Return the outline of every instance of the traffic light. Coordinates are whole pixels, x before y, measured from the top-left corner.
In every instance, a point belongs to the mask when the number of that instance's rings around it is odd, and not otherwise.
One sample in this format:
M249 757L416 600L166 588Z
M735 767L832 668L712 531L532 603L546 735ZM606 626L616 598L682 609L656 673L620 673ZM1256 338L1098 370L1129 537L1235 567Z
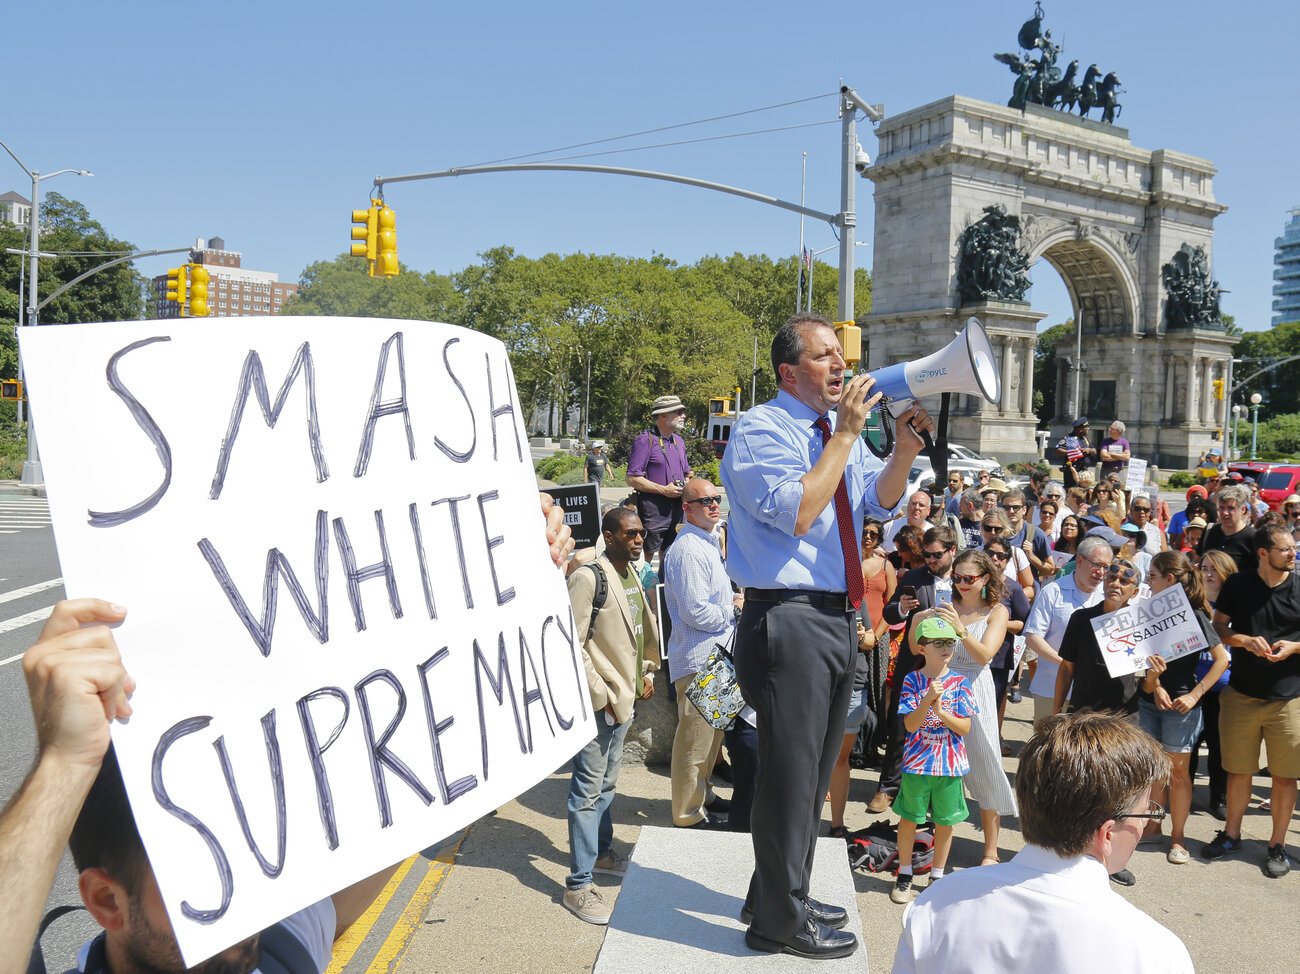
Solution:
M180 305L180 316L185 317L185 303L187 299L187 266L167 270L167 283L166 300L175 302Z
M23 391L23 383L19 380L0 380L0 399L7 400L21 400L24 398Z
M1224 400L1224 380L1220 378L1217 378L1212 381L1214 396L1215 399L1220 400Z
M850 367L856 366L862 357L861 336L861 329L852 321L835 323L834 329L838 338L845 361Z
M350 255L356 257L365 257L369 262L369 276L374 276L378 242L378 225L380 201L372 199L370 210L352 210L352 222L363 225L353 227L351 231L351 239L364 242L351 244Z
M208 295L209 273L202 265L195 263L186 265L189 271L189 315L194 316L207 316L209 312Z
M377 268L372 264L372 274L377 274L389 278L396 276L399 272L395 226L395 213L389 206L381 205L377 211L378 221Z

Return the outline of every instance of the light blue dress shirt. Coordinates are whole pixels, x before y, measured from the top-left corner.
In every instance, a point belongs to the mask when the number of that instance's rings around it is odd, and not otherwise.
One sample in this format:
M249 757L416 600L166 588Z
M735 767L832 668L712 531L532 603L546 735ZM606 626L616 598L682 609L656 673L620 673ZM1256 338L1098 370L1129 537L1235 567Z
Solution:
M727 571L738 586L840 592L846 589L845 563L833 501L827 504L806 534L795 537L795 524L804 489L801 478L811 470L823 453L822 433L812 425L821 415L782 389L773 400L750 409L735 424L721 464L721 477L730 504ZM902 497L892 510L881 506L874 484L883 464L874 457L860 438L852 448L845 473L854 524L860 527L866 514L885 521L901 508ZM828 414L832 433L836 427L837 413Z
M730 641L735 619L733 593L722 558L718 536L686 521L664 557L665 599L672 626L667 648L671 677L676 680L699 671L716 643L726 645Z

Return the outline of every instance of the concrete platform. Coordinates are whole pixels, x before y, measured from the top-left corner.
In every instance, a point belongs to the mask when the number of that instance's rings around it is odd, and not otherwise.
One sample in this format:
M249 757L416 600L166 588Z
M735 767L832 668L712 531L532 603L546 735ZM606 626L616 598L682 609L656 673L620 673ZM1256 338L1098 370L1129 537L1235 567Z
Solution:
M619 974L722 970L729 972L807 972L809 961L787 954L758 954L747 948L739 915L749 883L754 861L749 835L644 826L639 837L594 969L595 974ZM845 907L849 912L848 930L861 931L856 892L842 840L819 839L810 892L817 899ZM850 957L817 962L817 972L864 974L868 969L866 947L862 943Z

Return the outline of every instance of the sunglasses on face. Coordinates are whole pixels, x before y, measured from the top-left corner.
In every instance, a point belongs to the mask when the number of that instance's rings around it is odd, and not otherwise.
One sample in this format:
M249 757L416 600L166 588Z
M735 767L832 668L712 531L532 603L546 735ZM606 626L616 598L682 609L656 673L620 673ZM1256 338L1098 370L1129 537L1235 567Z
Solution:
M1106 576L1107 580L1118 578L1126 585L1135 581L1137 577L1137 573L1132 569L1121 566L1109 566L1106 571Z
M923 557L927 560L936 559L940 558L947 553L950 549L946 548L936 552L923 551Z
M880 533L877 531L866 531L863 536L865 540L878 540L880 537Z
M1149 514L1153 510L1149 507L1144 507L1135 506L1131 508L1133 513L1142 513Z
M1024 505L1010 504L1005 505L1001 505L1001 509L1008 512L1014 512L1023 509Z
M1004 529L1002 526L986 526L982 525L982 530L987 533L998 534L1002 533Z
M715 506L720 504L720 495L713 495L690 500L685 503L697 504L704 506Z
M973 575L967 575L954 573L952 577L955 581L962 584L971 585L975 584L985 577L984 573Z
M993 559L1003 561L1009 559L1009 553L1000 551L993 549L986 549L986 553Z

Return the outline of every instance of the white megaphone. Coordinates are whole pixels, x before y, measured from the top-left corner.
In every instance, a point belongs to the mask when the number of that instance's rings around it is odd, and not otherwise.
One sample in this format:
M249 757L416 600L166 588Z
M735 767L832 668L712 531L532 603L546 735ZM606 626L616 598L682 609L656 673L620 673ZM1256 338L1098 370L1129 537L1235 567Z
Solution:
M912 401L922 396L953 392L980 395L990 402L997 402L1001 394L1000 378L992 348L982 323L974 316L968 318L965 328L947 347L922 358L870 372L875 379L875 390L885 395L891 414L896 418L912 406Z

